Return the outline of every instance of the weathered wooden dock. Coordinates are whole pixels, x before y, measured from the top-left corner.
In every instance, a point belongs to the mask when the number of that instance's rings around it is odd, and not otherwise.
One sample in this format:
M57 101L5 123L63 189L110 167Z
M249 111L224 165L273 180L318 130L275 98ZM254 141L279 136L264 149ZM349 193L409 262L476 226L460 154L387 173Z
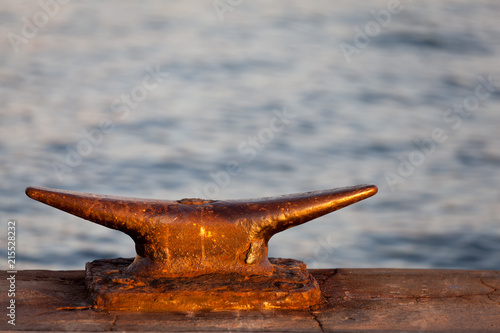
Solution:
M4 314L0 326L0 330L96 331L144 331L237 332L252 331L275 332L364 332L431 332L456 331L469 332L482 331L500 332L500 271L433 270L381 269L326 269L310 271L320 284L324 301L322 305L307 311L280 311L276 310L256 311L171 312L155 313L123 312L107 312L94 310L86 299L84 271L44 271L40 270L18 271L16 275L15 310L15 326L8 324L9 317ZM10 276L4 270L1 282L1 307L6 314L10 300L8 296L9 282L5 277Z

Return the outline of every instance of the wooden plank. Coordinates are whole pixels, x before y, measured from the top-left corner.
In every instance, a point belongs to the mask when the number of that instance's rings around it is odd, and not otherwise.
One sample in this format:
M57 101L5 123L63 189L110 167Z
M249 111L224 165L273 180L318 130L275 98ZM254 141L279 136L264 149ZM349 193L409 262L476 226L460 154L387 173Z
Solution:
M352 330L411 331L421 332L434 331L463 331L467 332L480 330L496 332L500 331L500 302L498 298L500 294L500 271L433 270L356 269L339 269L334 276L330 275L330 271L314 271L316 277L323 276L323 281L320 285L323 293L328 299L328 306L314 313L325 331L342 329Z
M2 272L0 306L5 312L0 323L0 330L108 331L114 330L141 331L255 331L278 332L302 331L315 332L341 330L345 332L372 331L406 331L410 332L445 331L468 331L479 330L495 332L500 330L500 271L430 270L364 269L338 269L334 270L310 270L320 284L325 301L322 305L308 311L278 311L274 310L250 311L175 312L163 313L113 312L96 311L90 308L86 295L83 271L19 271L16 275L16 327L7 323L6 308L10 299L7 295L9 284L7 271Z

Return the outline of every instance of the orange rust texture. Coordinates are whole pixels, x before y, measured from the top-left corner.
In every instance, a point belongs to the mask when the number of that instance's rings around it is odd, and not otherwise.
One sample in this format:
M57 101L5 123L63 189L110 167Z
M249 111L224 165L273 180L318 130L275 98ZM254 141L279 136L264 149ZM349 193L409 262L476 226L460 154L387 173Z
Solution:
M133 259L120 259L98 260L87 264L86 284L95 308L102 310L137 311L147 312L172 311L229 310L304 309L319 303L320 299L320 291L318 283L308 272L304 263L295 260L270 258L275 270L271 276L261 276L257 275L242 277L236 274L213 274L190 278L132 277L124 271Z
M185 199L177 201L139 199L109 196L33 187L26 188L26 192L29 197L72 214L107 227L121 231L127 234L134 240L137 254L135 261L126 269L132 276L167 277L192 277L209 274L272 275L274 270L267 257L269 240L274 234L324 215L374 195L378 191L375 185L359 185L350 187L257 199L220 201L196 199Z

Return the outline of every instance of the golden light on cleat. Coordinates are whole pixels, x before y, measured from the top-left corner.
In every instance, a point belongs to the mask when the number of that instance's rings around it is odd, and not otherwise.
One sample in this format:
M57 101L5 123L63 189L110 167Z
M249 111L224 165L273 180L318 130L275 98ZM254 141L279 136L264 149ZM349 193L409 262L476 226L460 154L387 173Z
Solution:
M305 264L295 260L269 259L267 255L269 239L275 234L370 197L378 191L375 185L359 185L349 187L264 198L241 200L219 200L185 199L174 201L141 199L100 195L28 186L25 193L31 198L69 213L110 228L122 231L134 240L137 254L134 260L121 259L96 261L87 264L87 286L98 307L113 310L132 310L163 311L174 310L221 309L302 308L317 303L320 297L319 287L306 270ZM243 282L240 289L231 287Z

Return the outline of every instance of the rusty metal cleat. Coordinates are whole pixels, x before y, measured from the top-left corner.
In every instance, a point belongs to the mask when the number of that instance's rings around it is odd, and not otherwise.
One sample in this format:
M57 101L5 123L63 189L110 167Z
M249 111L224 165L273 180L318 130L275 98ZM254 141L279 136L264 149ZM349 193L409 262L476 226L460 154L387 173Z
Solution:
M268 258L268 242L273 235L374 195L378 191L375 185L359 185L350 187L265 198L245 200L219 200L185 199L174 201L140 199L99 195L35 187L27 187L26 194L31 198L101 225L124 232L134 240L137 254L135 259L97 260L86 265L88 290L96 308L110 310L159 311L185 311L209 309L255 309L278 308L296 309L309 307L320 302L320 292L318 284L308 272L304 263L295 260Z

